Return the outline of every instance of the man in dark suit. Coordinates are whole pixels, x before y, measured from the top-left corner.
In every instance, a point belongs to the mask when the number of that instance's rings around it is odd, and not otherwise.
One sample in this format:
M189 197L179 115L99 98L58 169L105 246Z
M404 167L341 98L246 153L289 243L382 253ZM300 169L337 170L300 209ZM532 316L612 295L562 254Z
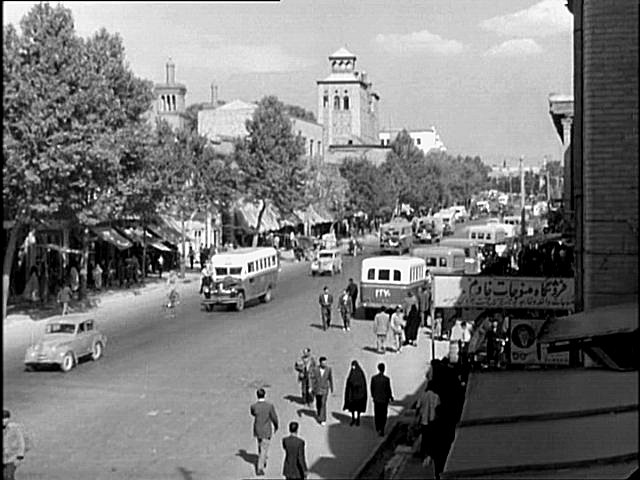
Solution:
M353 278L349 278L348 284L346 288L348 292L351 299L352 305L352 310L354 315L355 315L356 309L356 302L358 294L358 288L354 281L353 282Z
M311 376L312 383L312 387L316 400L316 405L318 418L318 422L322 425L326 425L326 407L328 394L334 392L333 383L332 372L331 368L326 365L326 357L319 357L319 364L313 368Z
M283 469L283 474L287 480L303 480L307 474L307 465L305 457L305 441L297 435L299 424L295 421L289 423L289 429L290 435L282 440L283 447L285 451L285 457Z
M388 408L389 403L393 400L390 379L384 375L385 369L385 363L379 363L377 368L379 373L371 377L371 394L374 404L374 417L376 430L380 436L384 436L384 429L386 425Z
M319 297L319 302L321 309L322 323L323 331L330 327L331 319L331 310L333 302L333 296L329 293L329 289L325 286L322 292Z
M259 388L256 393L259 400L250 407L251 415L255 417L253 429L254 435L257 439L258 447L258 463L256 467L256 471L257 475L263 475L267 465L268 451L272 434L278 430L278 418L274 406L265 400L265 389Z

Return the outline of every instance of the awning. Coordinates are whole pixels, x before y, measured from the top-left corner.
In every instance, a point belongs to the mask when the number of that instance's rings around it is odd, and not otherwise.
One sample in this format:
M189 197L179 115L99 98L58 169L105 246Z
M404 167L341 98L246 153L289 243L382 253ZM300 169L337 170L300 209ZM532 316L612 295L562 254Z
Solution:
M83 253L81 250L66 248L56 244L50 243L46 244L36 244L35 246L39 248L47 249L51 250L55 250L61 253L66 253L80 255Z
M240 219L246 229L251 231L255 230L261 206L247 202L239 202L236 208ZM261 221L259 232L262 233L279 230L281 227L278 220L278 215L273 206L268 204Z
M295 214L301 219L302 223L313 225L332 222L331 216L326 216L318 212L319 207L311 205L304 210L296 210Z
M563 369L540 371L508 371L472 373L468 384L462 417L456 429L455 438L441 478L626 478L638 468L638 372L618 372L596 369Z
M160 242L156 241L148 241L147 245L158 250L163 251L172 251L171 249Z
M91 230L99 236L103 240L112 244L121 250L124 250L132 247L132 242L125 238L112 228L110 227L92 227Z
M162 214L157 221L147 227L148 230L164 241L176 246L181 245L182 239L181 228L175 228L172 224L171 220ZM190 239L185 235L185 241L190 241Z
M638 330L638 307L637 302L601 307L588 311L578 313L564 317L554 318L547 321L543 327L539 339L540 344L567 340L574 340L620 333L630 333Z

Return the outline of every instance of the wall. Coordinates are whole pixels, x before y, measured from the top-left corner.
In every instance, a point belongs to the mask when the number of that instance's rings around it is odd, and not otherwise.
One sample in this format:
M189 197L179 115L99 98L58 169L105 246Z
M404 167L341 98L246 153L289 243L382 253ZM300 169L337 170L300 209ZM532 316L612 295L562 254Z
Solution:
M582 59L583 63L581 100L582 106L582 184L584 199L581 234L583 239L584 283L584 310L604 305L619 303L637 296L638 288L638 61L638 0L582 0Z

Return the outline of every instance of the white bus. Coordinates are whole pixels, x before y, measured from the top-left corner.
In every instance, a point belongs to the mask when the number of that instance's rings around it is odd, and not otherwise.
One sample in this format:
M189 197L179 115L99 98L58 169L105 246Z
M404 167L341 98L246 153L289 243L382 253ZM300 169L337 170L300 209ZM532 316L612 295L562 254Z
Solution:
M386 307L392 308L398 305L402 305L408 291L412 291L416 298L422 285L426 285L426 265L425 260L421 258L401 256L379 256L363 259L361 267L360 290L360 302L364 309L366 318L371 316L371 310L375 308Z
M246 302L255 299L259 299L265 303L271 301L277 283L279 268L279 262L277 250L268 246L264 248L243 248L215 255L211 259L213 282L211 298L202 300L202 304L210 311L215 304L232 305L238 311L243 310Z

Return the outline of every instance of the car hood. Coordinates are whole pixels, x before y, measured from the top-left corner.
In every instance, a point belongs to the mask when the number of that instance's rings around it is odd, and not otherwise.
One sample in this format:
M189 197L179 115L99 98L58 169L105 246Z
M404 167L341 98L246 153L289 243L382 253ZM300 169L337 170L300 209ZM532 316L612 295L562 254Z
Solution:
M54 346L59 346L71 342L73 338L73 336L69 334L47 334L43 339L36 343L36 347L45 348L45 349L50 348Z

